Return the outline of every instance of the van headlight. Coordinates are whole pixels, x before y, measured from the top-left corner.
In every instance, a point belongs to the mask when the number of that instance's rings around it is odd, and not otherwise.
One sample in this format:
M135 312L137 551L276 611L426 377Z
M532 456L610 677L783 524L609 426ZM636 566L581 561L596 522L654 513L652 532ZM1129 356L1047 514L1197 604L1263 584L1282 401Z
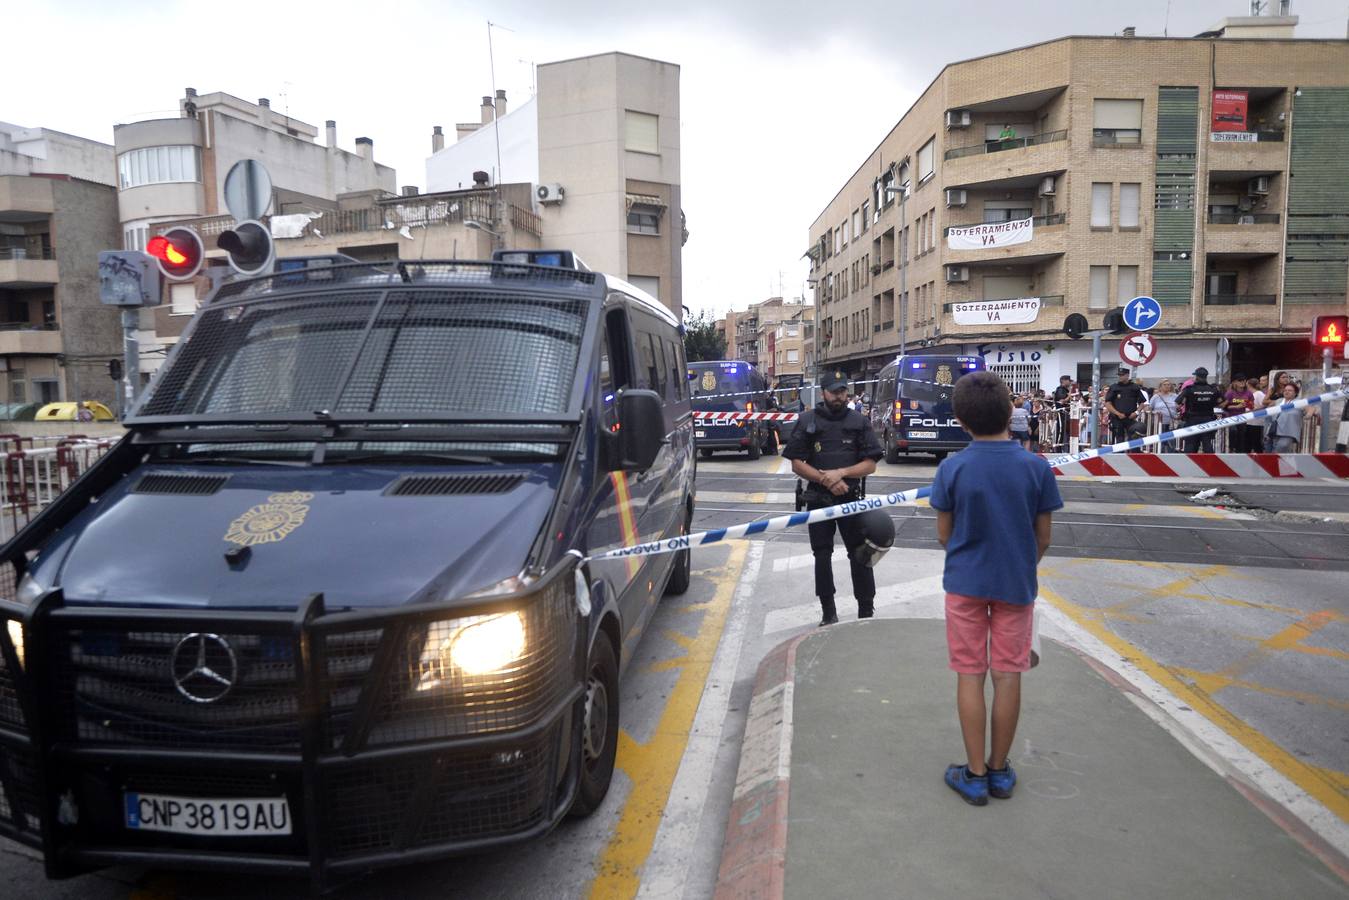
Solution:
M8 636L15 652L16 659L20 669L25 669L25 653L24 632L22 623L12 619L7 621L7 628Z
M467 676L481 676L500 673L508 669L525 655L527 639L523 616L518 610L506 613L477 618L466 623L452 622L432 622L420 659L415 690L421 692L432 690L452 681L455 670Z

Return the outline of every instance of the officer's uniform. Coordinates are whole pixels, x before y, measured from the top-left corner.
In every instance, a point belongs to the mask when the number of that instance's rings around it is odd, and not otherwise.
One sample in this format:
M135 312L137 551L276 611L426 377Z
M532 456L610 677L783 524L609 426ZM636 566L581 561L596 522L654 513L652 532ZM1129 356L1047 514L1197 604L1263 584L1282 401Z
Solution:
M1177 397L1177 404L1185 406L1183 425L1188 426L1214 421L1216 417L1213 409L1220 404L1222 395L1216 387L1205 382L1209 372L1202 366L1193 373L1197 380L1184 388ZM1187 453L1214 451L1213 432L1208 432L1185 437L1183 450Z
M846 408L838 414L831 412L823 400L811 410L801 414L782 454L785 459L801 460L820 470L847 468L865 459L878 460L885 454L867 419L862 413ZM836 620L835 590L831 560L836 527L842 535L849 557L854 594L858 601L859 618L871 617L874 610L875 583L873 571L853 551L864 543L865 535L857 516L808 525L810 541L815 564L815 591L821 603L825 621ZM849 493L836 495L814 481L807 485L804 496L807 508L813 510L861 499L861 478L847 478ZM821 379L821 388L835 391L847 386L841 372Z

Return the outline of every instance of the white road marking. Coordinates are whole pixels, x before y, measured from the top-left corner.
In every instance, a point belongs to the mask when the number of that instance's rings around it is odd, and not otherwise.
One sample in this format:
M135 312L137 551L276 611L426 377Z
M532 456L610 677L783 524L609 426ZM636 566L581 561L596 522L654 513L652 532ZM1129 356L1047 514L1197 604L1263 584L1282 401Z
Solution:
M788 475L792 474L792 461L789 459L783 458L779 460L779 464L775 474L783 475L784 474Z
M679 898L683 896L708 793L721 743L718 738L728 715L728 708L743 645L748 616L754 606L754 594L766 543L754 541L748 549L744 566L732 600L732 606L712 663L691 731L691 735L670 792L655 839L642 871L638 898ZM738 753L738 746L728 751Z
M942 587L942 575L938 573L903 582L879 586L875 604L877 614L889 618L944 618L944 591ZM818 599L808 602L771 610L765 617L763 632L766 635L816 624L821 614ZM836 606L845 617L855 608L855 598L850 594L838 593L836 597ZM834 561L846 560L842 550L834 553ZM836 585L838 577L849 578L846 571L836 573ZM813 557L806 556L806 560L813 562ZM803 558L794 556L787 561Z

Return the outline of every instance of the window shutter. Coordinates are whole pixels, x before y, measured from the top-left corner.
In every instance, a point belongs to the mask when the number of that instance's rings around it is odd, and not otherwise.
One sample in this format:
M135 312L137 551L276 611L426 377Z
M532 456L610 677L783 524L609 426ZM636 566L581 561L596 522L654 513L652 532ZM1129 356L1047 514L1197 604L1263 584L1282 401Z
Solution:
M1111 203L1112 183L1092 183L1091 227L1109 227L1111 223Z
M1140 183L1121 183L1120 188L1120 216L1119 223L1121 227L1139 227Z
M625 110L626 135L625 146L627 150L656 154L659 153L658 134L658 116L630 110Z
M1096 99L1094 103L1094 114L1093 127L1103 129L1141 129L1142 109L1142 100Z

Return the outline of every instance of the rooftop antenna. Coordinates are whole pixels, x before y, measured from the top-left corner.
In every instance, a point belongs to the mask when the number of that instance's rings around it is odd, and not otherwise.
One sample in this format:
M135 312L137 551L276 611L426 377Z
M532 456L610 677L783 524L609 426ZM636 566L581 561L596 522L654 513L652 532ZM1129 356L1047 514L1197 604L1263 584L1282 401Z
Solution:
M501 28L507 31L513 30L493 23L489 19L487 23L489 44L489 68L491 79L491 87L495 104L496 90L493 45L492 38L492 28ZM497 160L497 169L496 173L498 186L502 183L503 177L499 136L499 118L496 114L494 106L493 115L494 137Z

